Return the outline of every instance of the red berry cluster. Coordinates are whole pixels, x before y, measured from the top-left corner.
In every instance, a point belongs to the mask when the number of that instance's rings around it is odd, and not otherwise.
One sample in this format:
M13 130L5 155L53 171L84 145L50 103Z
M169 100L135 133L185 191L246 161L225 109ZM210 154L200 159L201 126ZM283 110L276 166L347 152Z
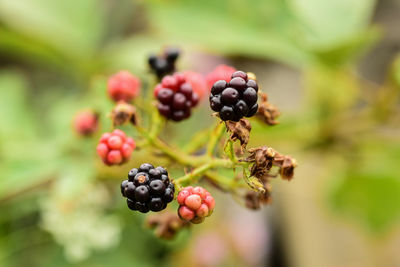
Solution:
M98 114L92 111L88 110L83 110L85 111L80 111L74 118L73 122L73 126L76 132L81 135L84 136L89 136L91 135L97 130L98 126Z
M199 101L199 97L197 93L193 92L192 85L188 82L183 74L179 73L175 73L174 75L168 75L163 78L160 84L155 87L154 93L159 102L157 106L160 114L168 119L175 121L180 121L189 118L191 114L191 108L197 105Z
M139 89L141 84L138 78L127 71L120 71L109 78L108 83L107 90L108 94L115 102L122 101L128 102L130 101L139 94Z
M127 136L122 130L117 129L110 133L104 133L100 139L99 143L97 147L97 152L98 154L106 165L118 165L122 164L126 162L130 159L131 154L135 148L135 143L133 139Z
M215 200L207 190L198 186L194 187L190 186L186 187L180 191L177 197L177 200L180 205L178 212L179 217L185 221L189 221L193 223L199 223L203 222L205 218L211 215L215 206Z

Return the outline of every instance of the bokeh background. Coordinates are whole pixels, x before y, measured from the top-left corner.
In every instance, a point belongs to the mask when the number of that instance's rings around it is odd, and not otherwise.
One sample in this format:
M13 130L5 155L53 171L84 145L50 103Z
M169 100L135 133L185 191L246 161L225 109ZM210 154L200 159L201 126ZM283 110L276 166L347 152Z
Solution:
M186 1L180 0L61 0L0 0L0 266L269 266L273 267L400 266L400 118L399 107L400 73L400 2L393 0L219 0ZM71 129L71 120L78 110L89 107L100 111L102 131L110 130L111 122L106 116L113 103L105 95L106 77L121 69L130 70L146 84L150 77L146 57L166 45L179 46L183 52L179 60L179 69L206 73L222 63L255 73L271 102L281 109L280 125L270 127L254 122L250 147L265 144L296 158L299 165L291 182L279 181L273 183L273 202L261 211L250 211L239 205L230 195L213 191L217 199L217 209L205 223L180 233L174 241L160 241L150 230L143 228L144 215L130 212L119 194L119 184L130 168L146 161L158 161L153 156L138 152L126 166L105 168L95 154L96 136L92 139L79 138ZM182 123L169 125L166 130L170 143L185 145L195 132L204 128L214 120L205 101L192 118Z

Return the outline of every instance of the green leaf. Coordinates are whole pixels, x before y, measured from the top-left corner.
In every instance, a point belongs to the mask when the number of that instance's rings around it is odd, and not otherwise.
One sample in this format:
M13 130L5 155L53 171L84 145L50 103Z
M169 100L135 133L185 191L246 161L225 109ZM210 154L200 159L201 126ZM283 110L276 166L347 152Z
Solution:
M387 176L359 175L352 174L339 180L337 184L332 190L330 196L330 202L333 209L339 214L344 215L362 224L372 232L378 233L387 230L396 225L400 220L400 187L400 181L397 177Z

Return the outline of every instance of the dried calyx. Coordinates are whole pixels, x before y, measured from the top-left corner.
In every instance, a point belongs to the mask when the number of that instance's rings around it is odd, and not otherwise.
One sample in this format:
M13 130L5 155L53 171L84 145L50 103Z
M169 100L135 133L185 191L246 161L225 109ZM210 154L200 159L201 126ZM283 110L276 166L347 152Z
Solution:
M270 147L263 146L261 147L249 149L250 156L245 160L253 164L251 168L251 176L257 177L262 181L270 177L274 177L277 175L271 173L272 166L275 166L279 168L279 173L282 179L291 180L294 174L294 169L297 165L296 160L290 156L282 155Z
M230 138L233 141L239 140L241 145L242 149L245 149L249 141L249 136L251 129L251 125L249 121L245 119L241 119L237 122L231 121L227 121L225 122L227 131L231 133Z
M259 93L261 98L261 101L259 105L258 112L256 113L256 117L263 120L266 124L271 125L271 126L280 123L276 120L278 116L279 118L280 113L276 107L269 102L268 101L268 97L266 93Z
M137 124L137 120L136 109L133 105L121 101L112 110L110 115L114 126L117 126L122 125L127 123L131 123L135 126Z

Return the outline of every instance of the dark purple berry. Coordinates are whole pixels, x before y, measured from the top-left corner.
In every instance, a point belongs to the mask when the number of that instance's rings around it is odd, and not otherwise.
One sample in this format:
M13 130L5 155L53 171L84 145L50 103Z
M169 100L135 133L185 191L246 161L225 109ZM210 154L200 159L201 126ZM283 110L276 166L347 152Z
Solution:
M173 98L172 106L174 109L175 110L183 110L186 106L186 98L184 94L180 93L176 93Z
M182 110L176 110L178 111L174 111L171 118L175 121L180 121L184 119L185 117L185 112Z
M148 198L149 200L150 194L149 189L144 185L140 185L142 186L138 186L135 190L135 199L140 202L147 202Z
M168 62L175 62L175 61L178 57L180 53L179 49L175 48L166 48L164 51L165 57Z
M125 192L125 187L126 187L129 181L130 180L124 180L121 184L121 193L124 197L125 195L124 190Z
M234 118L234 112L232 108L228 106L223 106L220 112L219 113L221 119L225 121L229 120L233 120Z
M149 203L149 205L148 205L150 210L155 212L160 211L164 208L163 205L164 207L162 199L157 197L158 198L152 198Z
M159 166L154 169L156 169L163 175L168 175L168 174L167 170L160 166Z
M157 99L163 104L167 105L170 104L173 99L174 93L171 89L165 88L159 91L157 95Z
M222 92L227 86L227 82L224 80L220 80L216 82L215 82L211 89L211 93L214 95L216 95Z
M151 194L154 195L163 195L163 194L165 191L165 184L160 180L152 180L149 185Z
M255 104L249 111L249 112L246 117L250 117L254 115L255 115L258 110L258 104Z
M169 180L167 175L165 174L164 173L161 177L161 181L166 185L170 184L169 183Z
M157 107L159 111L159 113L165 117L170 117L171 113L171 109L169 105L164 105L160 103L158 103Z
M157 169L150 169L149 172L150 178L151 180L155 179L159 179L161 178L161 174L159 170Z
M221 102L225 105L231 105L236 103L239 98L239 94L238 91L233 88L229 87L228 86L221 94Z
M217 112L220 111L223 105L221 102L221 96L219 95L217 95L213 97L210 101L210 106L212 110Z
M124 195L125 196L130 199L135 199L135 191L136 187L133 182L128 182L126 188L125 186Z
M128 198L127 201L127 205L129 209L134 210L138 210L136 209L136 205L135 201L132 200Z
M143 213L147 213L149 211L149 207L148 207L147 203L139 202L137 201L135 204L135 208L139 211Z
M166 188L164 195L164 201L169 202L171 202L174 198L174 191L170 188Z
M255 89L251 87L248 87L243 93L243 99L247 104L248 106L252 106L256 103L258 98L257 93Z
M183 83L180 88L180 92L186 97L186 99L190 100L192 99L193 91L191 84L186 82L187 83Z
M234 107L234 109L235 113L241 117L246 116L247 116L248 112L249 112L249 108L245 101L241 100L239 100Z
M246 83L246 82L243 78L239 77L235 77L229 82L229 86L235 88L237 91L242 92L247 88Z
M193 107L197 105L199 101L199 95L197 93L193 93L191 101L191 106Z
M141 172L149 172L149 170L154 169L154 166L152 164L146 163L142 163L144 164L140 165L139 170Z
M257 92L258 90L258 85L256 81L251 79L249 79L246 84L247 87L251 87L255 89Z
M237 71L233 73L231 77L232 79L234 78L239 77L247 81L248 77L246 73L242 71Z

